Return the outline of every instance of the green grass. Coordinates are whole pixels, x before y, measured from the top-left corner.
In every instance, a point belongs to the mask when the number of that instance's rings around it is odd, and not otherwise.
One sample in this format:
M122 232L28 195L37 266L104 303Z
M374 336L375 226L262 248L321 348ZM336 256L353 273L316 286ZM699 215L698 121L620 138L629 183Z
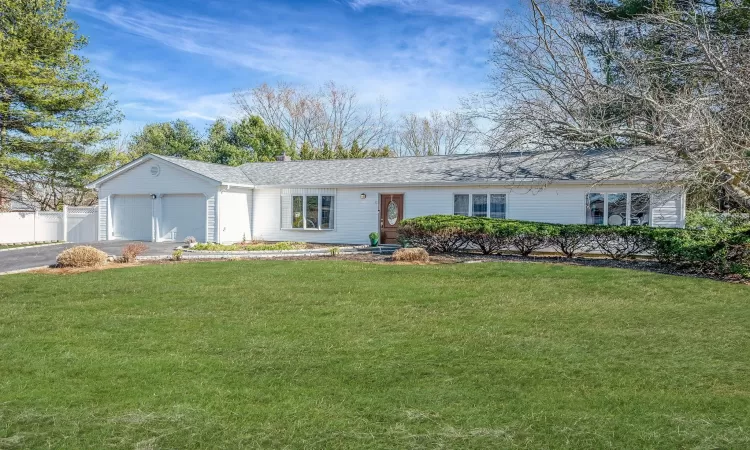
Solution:
M712 281L603 268L503 263L414 266L377 265L342 261L238 261L147 266L65 276L28 274L0 277L0 448L439 448L749 448L750 442L750 287Z
M277 243L263 243L233 244L201 243L194 246L192 250L215 251L271 251L290 250L303 249L307 247L307 244L299 242L279 242Z

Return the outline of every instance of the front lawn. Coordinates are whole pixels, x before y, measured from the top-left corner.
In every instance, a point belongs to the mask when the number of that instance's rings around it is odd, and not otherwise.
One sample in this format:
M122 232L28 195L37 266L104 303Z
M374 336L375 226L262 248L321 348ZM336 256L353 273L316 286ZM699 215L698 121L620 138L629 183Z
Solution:
M509 263L401 266L339 261L235 261L155 265L63 276L28 274L0 277L0 448L464 448L750 448L750 287L618 269Z

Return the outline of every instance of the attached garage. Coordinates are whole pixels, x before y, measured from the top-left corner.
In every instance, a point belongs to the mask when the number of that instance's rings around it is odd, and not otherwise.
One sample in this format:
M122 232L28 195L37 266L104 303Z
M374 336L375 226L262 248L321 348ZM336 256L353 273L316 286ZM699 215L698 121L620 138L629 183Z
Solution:
M161 219L159 223L160 240L171 241L183 241L186 237L191 236L195 237L199 241L206 241L206 197L202 194L167 194L162 196L161 201Z
M149 154L127 164L95 181L87 186L98 191L99 202L98 231L98 240L130 240L183 242L190 235L200 242L220 242L224 231L230 240L251 236L250 219L251 196L253 185L240 167L231 167L165 156ZM222 194L226 194L227 203L226 210L222 212L220 200ZM220 218L221 213L224 217L223 223Z
M112 198L112 205L111 209L112 219L112 237L116 239L127 240L133 240L152 241L152 216L153 208L151 195L114 195Z

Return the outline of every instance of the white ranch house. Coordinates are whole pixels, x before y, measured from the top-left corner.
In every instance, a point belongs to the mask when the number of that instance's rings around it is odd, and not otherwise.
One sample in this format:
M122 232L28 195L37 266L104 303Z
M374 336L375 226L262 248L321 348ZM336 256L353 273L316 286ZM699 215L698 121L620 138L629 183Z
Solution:
M233 167L150 154L121 167L89 185L99 192L98 240L181 241L191 235L200 241L230 243L244 240L293 241L360 244L367 243L369 232L379 232L383 243L395 242L397 222L405 218L435 214L459 214L558 223L683 227L685 216L685 191L679 187L665 188L663 182L664 167L654 162L639 163L602 182L601 175L615 164L630 164L610 154L547 159L525 155L503 157L499 165L497 157L489 154L399 158L297 161L254 163Z

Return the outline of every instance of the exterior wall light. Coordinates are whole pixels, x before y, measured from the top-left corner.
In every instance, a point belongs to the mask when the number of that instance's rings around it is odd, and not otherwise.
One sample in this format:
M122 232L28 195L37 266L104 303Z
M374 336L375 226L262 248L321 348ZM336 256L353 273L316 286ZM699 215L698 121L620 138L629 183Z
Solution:
M157 195L155 194L151 194L151 198L155 200L157 197Z
M360 198L362 199L366 199L366 195L367 194L363 193L361 195L360 193Z

